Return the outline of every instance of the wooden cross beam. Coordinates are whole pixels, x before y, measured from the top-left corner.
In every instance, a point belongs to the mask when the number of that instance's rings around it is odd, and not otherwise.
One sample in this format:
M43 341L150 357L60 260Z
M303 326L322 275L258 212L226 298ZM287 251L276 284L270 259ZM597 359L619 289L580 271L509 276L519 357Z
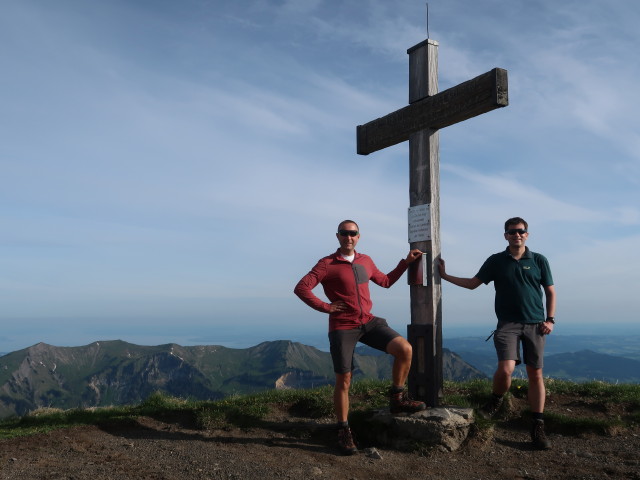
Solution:
M441 286L437 265L440 256L439 169L439 129L508 105L508 82L506 70L498 68L439 93L437 78L437 42L428 39L408 50L409 58L409 105L385 116L357 127L357 153L363 156L409 139L410 175L409 181L410 213L409 219L410 249L418 248L424 253L422 262L412 262L409 273L411 304L411 323L408 327L408 337L414 352L409 379L409 390L412 397L425 401L429 407L437 407L443 394L442 313ZM428 217L412 225L417 212ZM415 271L421 266L423 271L420 275Z
M507 70L495 68L490 71L432 96L428 96L392 113L357 127L357 154L366 155L408 140L410 135L424 129L440 129L508 105L508 85Z

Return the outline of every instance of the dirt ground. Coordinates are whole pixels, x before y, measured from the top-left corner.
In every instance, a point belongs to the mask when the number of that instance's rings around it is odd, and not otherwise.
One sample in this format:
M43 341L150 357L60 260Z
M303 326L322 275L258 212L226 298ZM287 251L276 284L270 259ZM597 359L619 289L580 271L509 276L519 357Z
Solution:
M517 413L524 405L522 400L514 399L512 412L491 427L476 431L458 451L450 452L434 449L412 452L400 452L361 441L359 454L352 456L341 456L335 449L335 432L330 419L316 420L277 415L255 428L243 429L197 430L184 419L156 419L145 417L126 425L76 427L30 437L0 440L0 479L92 480L195 479L384 479L640 479L640 427L611 429L607 432L554 432L549 423L547 431L554 448L545 452L530 449L527 425ZM608 417L621 414L575 398L552 398L548 402L547 410L577 417ZM375 447L382 458L368 456L365 449Z

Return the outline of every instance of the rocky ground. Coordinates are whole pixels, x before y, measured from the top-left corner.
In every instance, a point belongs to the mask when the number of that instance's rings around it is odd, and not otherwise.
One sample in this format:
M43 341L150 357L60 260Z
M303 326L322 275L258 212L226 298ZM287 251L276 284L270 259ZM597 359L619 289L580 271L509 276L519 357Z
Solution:
M126 425L74 427L30 437L0 440L0 479L94 480L193 479L386 479L640 479L640 426L612 428L605 432L557 432L549 425L549 435L554 447L546 452L530 449L527 425L518 413L525 406L522 400L514 399L511 413L487 428L476 429L460 450L449 452L436 448L411 452L399 452L362 440L360 453L351 457L340 456L334 447L335 433L329 419L316 420L276 415L254 428L245 429L231 428L199 431L185 418L163 419L141 418ZM550 397L547 410L577 417L612 417L621 413L574 397ZM374 448L380 458L373 457L367 448Z

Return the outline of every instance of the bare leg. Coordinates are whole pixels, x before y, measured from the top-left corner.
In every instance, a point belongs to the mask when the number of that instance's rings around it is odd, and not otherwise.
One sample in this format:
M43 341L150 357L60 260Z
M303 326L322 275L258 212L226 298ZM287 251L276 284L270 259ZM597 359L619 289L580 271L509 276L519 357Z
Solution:
M392 371L392 377L393 385L399 387L404 387L410 370L412 357L412 347L408 341L399 335L388 343L386 352L394 357L394 361Z
M336 374L336 380L334 390L334 408L336 416L338 422L346 422L348 417L349 407L349 390L352 376L351 372L343 374Z
M541 368L536 368L528 366L526 368L528 376L529 385L528 392L528 398L530 406L532 412L537 413L541 413L544 411L546 392L543 379L542 370Z
M512 375L516 364L515 360L504 360L498 362L498 366L493 377L493 393L496 395L504 395L509 389L511 385Z

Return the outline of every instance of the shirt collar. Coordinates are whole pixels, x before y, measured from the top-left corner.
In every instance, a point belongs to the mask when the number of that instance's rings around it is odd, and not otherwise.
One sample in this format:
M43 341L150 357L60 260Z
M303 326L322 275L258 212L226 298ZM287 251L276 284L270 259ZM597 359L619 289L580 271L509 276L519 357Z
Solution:
M348 261L344 259L342 253L341 254L339 247L333 255L334 257L335 258L342 261ZM360 256L360 254L356 251L354 251L354 260Z
M532 256L530 250L526 245L525 247L525 251L521 257L519 258L532 258ZM504 254L512 258L512 256L510 252L509 247L506 247Z

